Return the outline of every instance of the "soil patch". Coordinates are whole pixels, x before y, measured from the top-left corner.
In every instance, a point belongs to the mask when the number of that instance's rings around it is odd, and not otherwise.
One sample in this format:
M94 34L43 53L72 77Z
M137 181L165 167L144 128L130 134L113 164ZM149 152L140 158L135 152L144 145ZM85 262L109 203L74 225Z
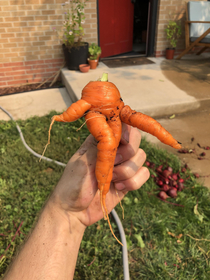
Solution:
M8 87L0 88L0 96L15 94L20 93L32 91L44 89L57 88L61 88L65 86L59 81L58 81L54 83L53 86L50 87L51 82L46 83L39 87L40 83L31 84L21 85L22 86Z

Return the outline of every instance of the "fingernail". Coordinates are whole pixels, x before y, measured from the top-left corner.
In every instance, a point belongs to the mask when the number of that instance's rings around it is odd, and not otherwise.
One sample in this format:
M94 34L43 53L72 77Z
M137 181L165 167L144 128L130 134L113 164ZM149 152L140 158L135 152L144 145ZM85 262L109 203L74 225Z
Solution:
M117 154L115 160L115 164L117 164L123 160L121 159L123 159L121 154Z
M123 134L123 136L122 136L124 140L128 143L129 143L129 132L126 130Z
M120 191L121 191L125 189L125 185L122 183L115 183L115 188Z

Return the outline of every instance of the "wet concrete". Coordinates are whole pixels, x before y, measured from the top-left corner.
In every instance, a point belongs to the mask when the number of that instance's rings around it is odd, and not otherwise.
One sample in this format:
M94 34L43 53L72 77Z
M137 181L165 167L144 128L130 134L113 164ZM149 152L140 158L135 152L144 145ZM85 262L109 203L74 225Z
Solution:
M186 113L181 115L176 115L174 119L165 118L157 119L165 129L167 129L173 136L176 139L182 143L183 148L191 149L195 149L196 153L188 154L180 154L174 149L163 144L157 139L153 136L146 133L142 133L148 140L156 145L161 148L163 148L176 155L180 158L183 164L188 164L189 168L195 173L197 173L201 176L199 180L201 183L210 188L210 150L205 150L197 146L197 143L199 143L201 147L206 146L210 146L210 109L197 112L190 113ZM203 160L198 160L198 156L203 152L207 153ZM193 143L190 139L194 138ZM202 177L207 176L208 177Z
M198 110L208 108L210 105L210 57L195 57L194 55L193 59L187 58L183 60L163 60L160 65L162 72L166 78L166 79L170 81L181 90L188 94L188 95L193 97L199 100L200 105Z

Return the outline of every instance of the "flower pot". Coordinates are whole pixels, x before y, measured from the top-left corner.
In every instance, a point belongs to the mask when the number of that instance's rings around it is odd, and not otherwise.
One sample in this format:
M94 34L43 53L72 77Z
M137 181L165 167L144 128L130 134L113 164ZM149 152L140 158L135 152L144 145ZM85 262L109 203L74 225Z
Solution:
M84 42L83 45L79 46L74 46L69 49L63 44L62 46L67 67L70 70L79 70L79 65L82 64L87 64L88 54L88 50L89 44L86 42Z
M96 59L97 60L92 60L88 59L88 62L90 66L90 69L96 69L98 64L98 60Z
M86 64L80 64L79 67L80 71L84 73L88 72L90 68L90 65Z
M167 48L166 51L166 59L173 59L174 57L175 48Z

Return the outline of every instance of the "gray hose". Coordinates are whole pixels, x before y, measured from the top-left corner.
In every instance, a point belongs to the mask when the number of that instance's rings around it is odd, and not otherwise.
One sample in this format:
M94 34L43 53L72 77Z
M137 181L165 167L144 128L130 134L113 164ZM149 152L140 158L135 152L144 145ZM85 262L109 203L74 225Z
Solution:
M118 215L117 214L114 208L111 212L113 216L118 227L119 233L120 233L121 241L123 245L122 249L123 255L123 264L124 278L125 280L129 280L129 264L128 259L127 244L124 230L121 222Z
M119 233L120 233L121 241L123 245L122 249L123 255L123 264L124 278L125 280L129 280L129 264L128 259L127 246L126 239L123 227L118 215L117 214L115 210L113 209L111 212L113 216L118 227ZM39 154L33 151L26 143L21 130L11 114L0 106L0 109L3 111L15 122L16 126L17 129L20 135L22 141L27 150L33 154L35 156L39 158L41 158L47 161L56 163L58 165L66 167L65 166L67 165L63 163L58 161L55 161L51 159L44 156L43 157Z

